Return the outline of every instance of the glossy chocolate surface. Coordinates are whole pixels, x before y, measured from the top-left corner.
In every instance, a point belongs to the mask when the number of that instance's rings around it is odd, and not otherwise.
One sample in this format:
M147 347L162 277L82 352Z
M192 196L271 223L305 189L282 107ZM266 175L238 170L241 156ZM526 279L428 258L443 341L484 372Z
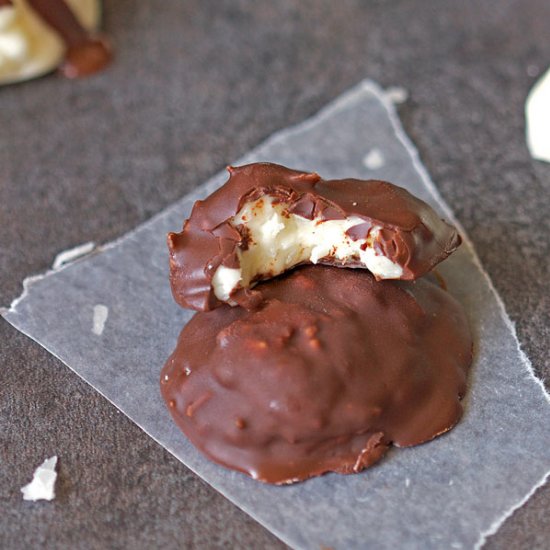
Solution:
M188 438L212 460L262 481L279 484L295 482L330 471L349 473L361 471L381 458L390 445L407 446L423 443L452 428L461 416L466 377L472 354L472 339L462 308L448 293L429 281L377 281L366 271L306 265L256 288L263 301L257 309L223 306L212 311L197 313L182 331L176 348L161 373L161 391L173 417Z
M402 188L384 181L348 179L338 180L323 180L318 174L296 171L276 164L258 163L235 168L229 167L230 178L226 184L203 201L197 201L181 232L168 234L168 244L170 252L170 279L174 298L181 306L202 311L218 307L221 303L214 294L210 283L218 266L235 267L237 260L236 250L246 240L228 221L238 212L244 203L268 195L288 205L288 211L305 218L342 219L351 216L361 217L366 222L349 229L347 234L355 240L367 237L371 228L376 225L382 228L375 242L375 250L403 268L402 279L413 280L425 274L456 249L461 240L455 228L443 221L431 207ZM324 257L318 263L335 264L334 258Z

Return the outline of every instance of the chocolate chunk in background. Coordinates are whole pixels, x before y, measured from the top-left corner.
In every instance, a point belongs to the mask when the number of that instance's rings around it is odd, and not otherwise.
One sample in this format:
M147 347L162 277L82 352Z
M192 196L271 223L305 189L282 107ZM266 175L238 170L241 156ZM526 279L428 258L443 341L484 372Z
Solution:
M230 177L226 184L203 201L197 201L181 233L169 233L171 286L175 300L184 307L199 310L208 310L219 306L223 302L238 302L234 295L242 288L248 288L259 280L268 279L300 264L315 263L353 267L368 267L377 279L398 279L413 280L425 274L456 249L461 240L455 228L443 221L431 207L402 188L384 181L351 179L325 180L315 173L302 172L271 163L255 163L237 168L229 167Z
M260 307L251 310L225 305L210 311L197 313L180 334L177 346L161 373L161 391L175 421L194 444L214 461L245 473L258 480L279 484L290 483L328 472L357 473L380 459L391 444L405 447L422 443L451 429L461 417L466 375L472 359L472 339L463 309L451 295L428 280L378 282L366 271L323 266L305 266L256 287L262 298Z

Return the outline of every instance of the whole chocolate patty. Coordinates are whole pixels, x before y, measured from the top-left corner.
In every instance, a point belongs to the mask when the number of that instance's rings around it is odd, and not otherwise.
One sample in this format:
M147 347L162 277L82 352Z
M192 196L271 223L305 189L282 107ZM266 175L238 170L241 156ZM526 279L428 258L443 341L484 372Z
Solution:
M161 373L161 391L176 422L192 442L212 460L262 481L279 484L295 482L330 471L349 473L361 471L381 458L390 445L407 446L422 443L452 428L461 417L466 375L472 356L472 340L463 309L448 293L429 281L376 281L369 273L360 270L307 266L257 287L264 300L256 310L223 306L212 311L197 313L182 331L176 348Z

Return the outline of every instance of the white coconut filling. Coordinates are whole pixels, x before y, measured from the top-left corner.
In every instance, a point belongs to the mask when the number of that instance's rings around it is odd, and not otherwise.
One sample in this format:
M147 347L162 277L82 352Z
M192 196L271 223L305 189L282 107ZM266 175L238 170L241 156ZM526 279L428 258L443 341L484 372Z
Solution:
M222 265L220 265L213 276L212 283L216 297L220 300L225 301L229 301L231 292L238 287L242 277L241 269L235 268L228 268Z
M240 268L229 268L222 265L216 270L212 280L212 285L216 296L219 300L228 301L231 293L238 288L247 288L258 279L275 276L301 263L308 262L315 264L325 257L335 258L340 264L358 261L379 279L396 279L402 276L402 267L374 251L373 243L381 227L375 226L371 229L366 239L353 240L346 233L350 228L366 222L361 217L353 216L338 220L309 219L287 212L285 204L275 202L273 198L266 196L258 200L247 203L241 209L229 222L236 228L247 227L249 239L247 250L237 249Z

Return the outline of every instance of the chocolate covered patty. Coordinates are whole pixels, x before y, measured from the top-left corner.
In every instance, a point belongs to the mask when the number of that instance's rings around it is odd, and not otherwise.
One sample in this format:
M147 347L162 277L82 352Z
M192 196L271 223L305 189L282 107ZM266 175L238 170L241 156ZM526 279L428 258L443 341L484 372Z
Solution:
M239 301L237 294L260 280L271 278L299 264L315 263L368 268L377 279L396 279L413 280L423 275L448 256L461 243L456 229L440 219L432 208L403 189L385 181L347 179L325 181L317 174L292 170L275 164L258 163L229 169L230 179L226 184L203 201L197 201L181 233L169 233L168 238L170 253L170 279L175 300L182 306L198 310L208 310L227 302L233 304Z
M462 307L446 292L426 279L413 282L377 281L367 271L308 266L257 287L264 301L256 310L225 306L195 315L180 334L179 341L161 374L161 391L177 424L195 445L214 461L268 483L291 483L330 471L345 473L359 472L381 458L390 444L406 446L422 443L452 428L463 413L460 401L465 391L465 381L472 354L472 340Z

